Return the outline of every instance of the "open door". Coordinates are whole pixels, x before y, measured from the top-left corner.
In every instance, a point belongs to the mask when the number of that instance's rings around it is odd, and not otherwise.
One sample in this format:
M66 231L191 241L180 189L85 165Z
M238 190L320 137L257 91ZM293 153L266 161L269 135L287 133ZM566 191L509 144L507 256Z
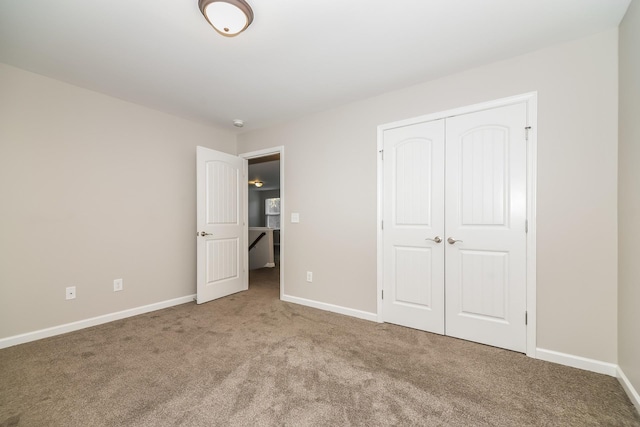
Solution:
M247 160L203 147L197 147L197 304L202 303L248 289L246 222L244 204L246 200L246 178Z

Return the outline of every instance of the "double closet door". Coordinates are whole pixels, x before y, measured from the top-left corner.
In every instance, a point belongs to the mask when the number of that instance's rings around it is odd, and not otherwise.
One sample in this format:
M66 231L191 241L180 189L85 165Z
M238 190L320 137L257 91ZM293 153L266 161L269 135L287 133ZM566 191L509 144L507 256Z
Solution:
M527 107L525 102L439 120L399 127L384 131L383 190L384 219L383 240L383 319L388 322L522 352L526 352L526 139Z

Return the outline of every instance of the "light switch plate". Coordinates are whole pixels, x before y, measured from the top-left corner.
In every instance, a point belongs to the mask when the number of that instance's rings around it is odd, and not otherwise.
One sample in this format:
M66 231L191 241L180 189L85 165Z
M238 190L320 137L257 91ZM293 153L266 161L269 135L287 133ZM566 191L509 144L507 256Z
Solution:
M298 223L300 222L299 213L291 213L291 223Z

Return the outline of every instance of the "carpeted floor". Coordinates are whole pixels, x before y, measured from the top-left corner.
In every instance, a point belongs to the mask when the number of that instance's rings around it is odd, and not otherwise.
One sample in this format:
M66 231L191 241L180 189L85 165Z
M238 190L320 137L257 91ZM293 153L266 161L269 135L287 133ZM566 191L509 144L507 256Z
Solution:
M516 353L387 324L378 324L278 301L277 269L265 269L253 272L251 290L199 306L187 304L48 339L0 350L0 426L350 426L406 425L439 426L640 426L640 418L615 378L535 360Z

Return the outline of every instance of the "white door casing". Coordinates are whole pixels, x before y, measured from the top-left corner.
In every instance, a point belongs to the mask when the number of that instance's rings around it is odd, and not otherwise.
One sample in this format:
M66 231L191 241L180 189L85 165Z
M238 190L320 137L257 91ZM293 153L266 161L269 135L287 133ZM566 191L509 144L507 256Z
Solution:
M453 117L446 120L446 238L445 270L446 278L446 334L452 336L521 352L526 351L526 203L526 103L511 105ZM449 239L459 240L449 244Z
M197 303L199 304L234 293L248 289L246 226L246 178L247 160L203 147L197 147Z
M385 293L383 301L385 321L440 334L444 333L444 157L444 120L391 129L384 132L385 167L384 172L384 216L387 220L384 225L384 273Z

